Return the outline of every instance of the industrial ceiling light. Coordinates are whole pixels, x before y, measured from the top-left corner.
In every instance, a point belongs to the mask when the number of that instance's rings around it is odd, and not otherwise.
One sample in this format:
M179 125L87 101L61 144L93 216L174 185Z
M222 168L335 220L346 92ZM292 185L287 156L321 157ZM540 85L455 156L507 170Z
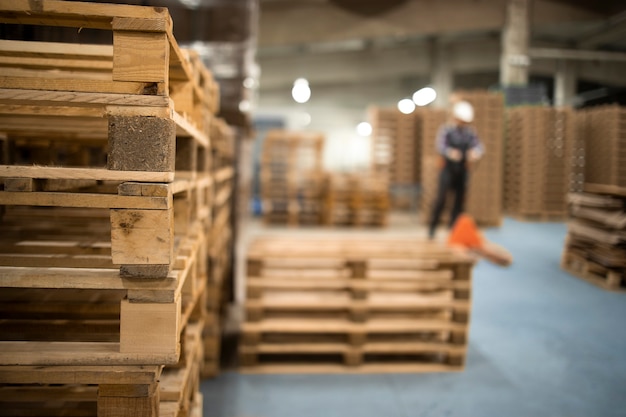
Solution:
M370 123L366 122L362 122L357 125L357 133L361 136L362 136L366 137L371 135L372 131L372 127Z
M412 97L414 103L418 106L425 106L431 103L436 99L437 95L436 91L430 87L425 87L415 92Z
M308 81L303 78L298 78L294 83L292 90L292 96L295 101L302 104L307 102L311 96L311 92Z
M397 106L399 111L404 114L408 114L412 113L415 109L415 103L410 99L406 98L399 101Z

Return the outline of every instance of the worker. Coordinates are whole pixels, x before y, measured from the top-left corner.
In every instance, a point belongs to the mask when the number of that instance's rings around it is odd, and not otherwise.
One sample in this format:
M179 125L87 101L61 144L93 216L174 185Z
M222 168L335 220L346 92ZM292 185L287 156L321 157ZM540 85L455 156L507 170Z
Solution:
M442 165L439 175L437 195L432 208L429 226L429 238L433 239L444 208L448 191L452 190L454 194L454 199L449 221L449 228L453 226L457 218L464 208L464 203L469 174L470 165L479 160L484 155L484 147L471 125L474 119L474 109L468 101L459 100L454 103L452 109L452 122L444 125L440 128L436 138L436 148L442 159Z
M509 266L513 260L512 256L505 248L485 239L479 231L472 217L466 214L460 214L457 219L448 237L447 244L454 249L461 251L466 254L483 258L491 262L501 266Z

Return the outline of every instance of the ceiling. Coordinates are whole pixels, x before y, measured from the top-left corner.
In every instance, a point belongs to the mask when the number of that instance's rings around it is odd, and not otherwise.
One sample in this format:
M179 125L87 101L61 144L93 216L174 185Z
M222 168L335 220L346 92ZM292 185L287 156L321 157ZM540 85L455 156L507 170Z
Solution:
M276 53L280 47L306 47L316 43L353 42L357 40L374 42L380 39L394 39L398 42L428 36L463 37L469 34L499 32L504 25L506 0L284 0L260 0L259 50L262 54L266 50ZM531 41L541 43L558 43L564 46L622 51L626 50L626 2L619 0L593 1L585 0L533 0L531 8Z
M336 90L350 88L363 89L375 84L410 89L433 78L432 55L433 45L444 44L449 49L456 81L460 84L473 77L466 85L492 86L497 83L500 61L502 29L505 25L507 0L259 0L260 17L258 30L257 55L261 70L261 100L279 95L289 98L286 92L297 76L305 76L319 89ZM626 3L622 0L530 0L530 20L531 76L551 79L562 61L577 62L579 79L592 84L626 87Z

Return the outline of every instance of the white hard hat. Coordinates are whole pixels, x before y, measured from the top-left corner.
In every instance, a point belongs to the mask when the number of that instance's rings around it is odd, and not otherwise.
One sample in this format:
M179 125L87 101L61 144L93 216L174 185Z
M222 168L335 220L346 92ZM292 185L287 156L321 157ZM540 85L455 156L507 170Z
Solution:
M464 122L469 123L473 122L474 116L474 110L472 106L469 102L465 101L461 101L454 104L453 109L453 113L454 117Z

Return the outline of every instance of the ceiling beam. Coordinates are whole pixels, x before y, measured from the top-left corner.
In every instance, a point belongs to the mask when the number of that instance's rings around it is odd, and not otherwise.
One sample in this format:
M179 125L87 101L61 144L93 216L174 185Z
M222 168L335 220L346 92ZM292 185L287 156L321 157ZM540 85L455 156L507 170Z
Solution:
M411 0L381 15L366 18L349 12L333 5L330 1L298 1L289 2L277 1L277 7L273 7L274 1L261 2L259 45L261 49L269 46L303 44L318 42L331 42L358 39L373 39L383 37L390 37L400 40L416 36L442 35L450 33L484 31L500 31L504 24L505 8L507 0ZM533 25L540 25L606 19L606 15L565 3L558 3L548 0L534 0L531 20Z
M578 42L577 47L583 49L592 49L609 43L618 40L622 40L626 39L626 11L609 18L602 29L586 36L586 37Z
M603 61L626 62L626 53L591 50L570 49L548 48L529 48L529 56L533 59L557 59L576 60L599 61Z

